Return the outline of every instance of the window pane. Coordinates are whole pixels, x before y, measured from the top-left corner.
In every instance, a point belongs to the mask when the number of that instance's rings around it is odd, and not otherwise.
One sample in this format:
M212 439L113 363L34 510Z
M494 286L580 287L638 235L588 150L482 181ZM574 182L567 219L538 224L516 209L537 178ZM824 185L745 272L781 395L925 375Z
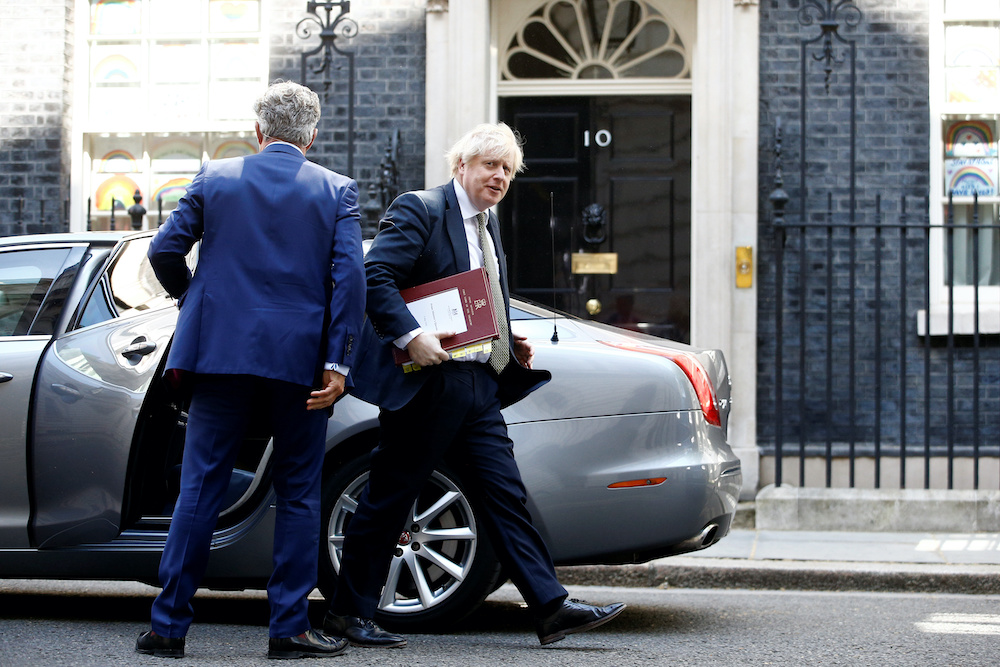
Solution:
M141 53L139 44L134 42L119 42L117 43L104 43L94 45L91 51L91 84L96 85L137 85L141 79L139 65Z
M174 174L153 174L152 181L153 194L151 201L155 211L159 212L161 205L164 212L172 210L185 193L187 188L191 184L195 173L182 175Z
M248 112L252 113L253 103L261 91L261 85L257 80L248 82L214 82L211 88L210 95L211 116L213 120L238 120L245 117Z
M1000 25L985 24L954 25L945 27L946 98L948 102L965 103L994 103L1000 101Z
M584 19L585 25L581 25L582 13L569 2L552 2L550 7L538 10L525 20L518 32L507 45L502 57L504 78L508 80L545 78L602 79L637 77L670 78L690 78L688 51L666 17L647 5L644 11L636 11L635 3L594 2L590 3L594 13L591 19Z
M1000 64L1000 28L994 25L970 25L947 26L946 31L946 67L992 67Z
M945 12L949 14L961 14L967 16L981 16L988 13L1000 12L1000 0L945 0Z
M205 62L204 48L200 42L182 41L174 42L156 42L150 49L150 78L153 83L196 83L201 81Z
M212 43L210 48L211 60L211 76L212 80L235 79L253 79L255 83L259 81L260 71L258 61L261 51L258 40L219 40Z
M995 123L991 120L974 120L971 119L947 123L944 128L943 135L945 139L945 157L980 157L997 156L997 149Z
M103 178L96 187L93 202L95 208L100 211L111 211L112 201L114 201L115 210L123 212L133 204L133 197L136 190L141 190L135 180L125 174L114 174Z
M209 153L211 159L218 159L251 155L256 153L258 148L255 138L250 133L238 133L240 134L221 135L217 135L213 138Z
M947 249L949 242L954 262L954 286L965 286L977 284L981 286L1000 286L1000 234L994 226L998 223L998 206L994 204L985 204L978 207L978 216L973 205L954 205L952 214L955 230L949 231L945 241ZM951 284L952 280L951 268L945 260L945 284Z
M33 320L46 295L51 284L59 274L69 253L69 249L43 249L0 253L0 336L26 335Z
M124 136L110 135L92 137L89 152L93 160L93 170L97 173L128 173L141 171L143 154L141 136Z
M260 23L259 18L259 2L255 1L220 0L210 0L210 31L215 32L251 32L259 30Z
M957 196L993 196L997 195L998 167L996 158L956 158L945 160L945 193Z
M200 136L186 135L174 135L161 139L153 144L150 151L153 171L162 171L179 172L196 171L200 168L202 156L202 140Z
M134 34L139 32L141 25L141 5L139 0L90 0L91 17L90 32L95 35L120 34Z
M202 17L203 0L150 0L150 32L161 34L172 33L189 33L193 31L197 31Z
M203 85L197 83L179 84L165 84L154 86L151 91L152 97L150 115L154 122L174 125L184 123L194 124L206 118L205 101L206 90Z
M155 276L148 259L147 253L151 238L147 237L128 243L113 265L108 274L114 304L120 317L135 312L162 307L169 304L169 297Z

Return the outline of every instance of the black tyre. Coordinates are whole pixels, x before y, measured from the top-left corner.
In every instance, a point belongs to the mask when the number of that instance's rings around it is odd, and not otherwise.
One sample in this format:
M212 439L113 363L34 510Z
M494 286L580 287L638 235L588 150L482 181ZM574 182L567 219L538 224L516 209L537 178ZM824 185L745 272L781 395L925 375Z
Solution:
M483 527L459 477L443 465L433 473L413 508L408 524L400 527L401 535L375 619L380 625L400 631L419 632L437 632L460 621L478 607L489 593L495 590L500 569ZM370 469L369 456L365 455L342 466L324 481L323 494L319 581L320 590L329 600L336 585L345 533L367 481Z

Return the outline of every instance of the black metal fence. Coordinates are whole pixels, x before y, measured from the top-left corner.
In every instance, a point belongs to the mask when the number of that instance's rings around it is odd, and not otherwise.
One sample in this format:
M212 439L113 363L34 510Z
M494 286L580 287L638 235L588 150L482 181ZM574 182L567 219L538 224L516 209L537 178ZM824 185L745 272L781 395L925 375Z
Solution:
M761 414L761 421L773 422L773 446L765 445L761 453L774 458L774 482L801 485L948 488L1000 488L1000 343L994 326L988 334L982 330L986 312L995 319L1000 307L997 285L963 287L973 293L970 330L967 317L960 326L955 307L956 262L944 260L955 256L956 238L971 246L972 275L978 275L982 243L992 248L999 225L974 219L967 224L955 225L950 204L944 225L930 225L926 198L908 210L906 197L888 214L876 200L873 220L835 222L833 197L827 200L826 222L792 222L779 217L774 228L775 323L773 393L773 414ZM932 262L942 263L945 325L932 322ZM862 462L866 471L863 485L856 474ZM940 233L939 245L931 242Z

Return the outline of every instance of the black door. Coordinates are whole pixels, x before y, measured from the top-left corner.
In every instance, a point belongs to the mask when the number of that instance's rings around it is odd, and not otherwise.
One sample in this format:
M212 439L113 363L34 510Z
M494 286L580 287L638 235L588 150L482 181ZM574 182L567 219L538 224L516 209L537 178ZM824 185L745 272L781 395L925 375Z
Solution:
M690 166L691 120L689 97L607 97L501 98L500 117L524 137L526 170L515 179L500 211L513 293L580 316L686 342L689 338L690 282Z

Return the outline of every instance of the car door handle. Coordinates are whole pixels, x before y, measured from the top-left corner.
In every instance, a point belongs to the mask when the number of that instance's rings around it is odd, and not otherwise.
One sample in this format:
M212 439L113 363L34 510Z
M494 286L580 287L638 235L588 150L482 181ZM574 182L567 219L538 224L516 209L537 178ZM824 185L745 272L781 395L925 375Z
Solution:
M14 376L12 374L4 372L0 372L0 383L8 382L8 381L12 380Z
M133 356L142 356L147 355L155 351L157 347L155 342L140 339L135 341L121 352L122 356L127 358Z
M59 383L50 385L54 393L58 394L67 399L76 400L82 398L82 393L74 387Z

